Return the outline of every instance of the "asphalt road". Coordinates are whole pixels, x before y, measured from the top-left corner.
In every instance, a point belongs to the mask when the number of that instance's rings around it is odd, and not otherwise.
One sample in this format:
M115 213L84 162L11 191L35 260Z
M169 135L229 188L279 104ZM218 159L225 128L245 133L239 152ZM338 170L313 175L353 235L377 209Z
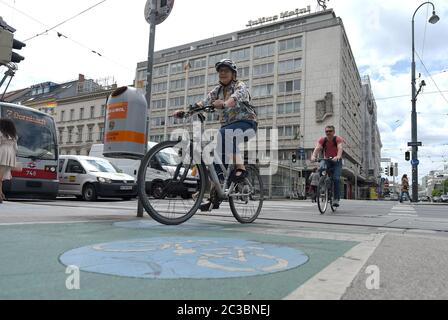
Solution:
M310 202L296 201L267 201L260 217L254 225L242 226L235 221L226 205L210 214L198 214L186 225L175 227L164 227L153 222L147 215L142 219L136 219L136 203L107 200L91 203L68 199L54 201L27 201L7 202L0 206L0 248L5 257L0 264L0 287L5 288L0 295L4 299L134 299L290 299L448 299L448 270L448 206L423 204L414 205L391 202L344 201L336 214L320 215L315 205ZM208 262L208 267L215 271L210 274L203 274L193 281L190 274L178 281L160 279L166 270L160 261L156 279L142 281L119 273L130 268L115 266L118 274L81 269L84 282L83 290L68 291L60 284L65 282L65 266L61 258L65 254L101 243L118 247L139 245L138 241L155 241L160 238L172 241L175 255L201 251L199 243L217 238L236 241L224 250L236 250L231 257L220 256L221 261ZM279 265L291 265L299 255L288 255L289 250L299 250L308 259L301 265L278 272L247 276L236 274L236 270L246 270L250 263L264 263L259 259L277 255L273 253L248 252L239 241L255 241L258 245L267 244L281 250L276 257ZM376 269L379 276L373 280L379 283L378 287L366 285L371 279L369 272ZM209 279L210 275L218 275L217 268L229 273L221 279ZM74 261L85 262L84 254L75 255ZM273 270L272 267L257 265L254 270ZM154 252L166 254L164 245ZM196 243L187 249L182 241ZM182 296L194 288L195 295ZM137 256L123 260L141 259ZM198 258L204 266L203 255ZM134 264L130 270L139 270ZM136 251L127 247L126 252ZM187 261L176 258L179 263Z

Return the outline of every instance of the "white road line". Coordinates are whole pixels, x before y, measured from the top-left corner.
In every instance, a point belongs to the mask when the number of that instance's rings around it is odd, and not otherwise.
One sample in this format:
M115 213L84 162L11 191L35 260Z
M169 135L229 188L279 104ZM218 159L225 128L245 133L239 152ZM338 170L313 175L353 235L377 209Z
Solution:
M90 223L117 222L117 220L91 220L87 221L53 221L33 222L28 222L8 223L0 223L0 227L5 226L12 226L31 225L35 225L56 224L75 224Z
M387 216L396 217L419 217L418 215L412 214L405 214L395 213L391 213Z
M283 299L285 300L340 300L355 278L361 270L369 258L380 244L385 236L377 234L373 241L366 241L361 243L347 252L344 256L339 258L296 290Z

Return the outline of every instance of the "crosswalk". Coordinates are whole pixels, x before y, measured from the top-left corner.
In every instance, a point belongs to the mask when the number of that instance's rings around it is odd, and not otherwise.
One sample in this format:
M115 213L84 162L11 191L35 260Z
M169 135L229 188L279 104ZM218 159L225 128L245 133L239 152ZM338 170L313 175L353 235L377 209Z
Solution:
M398 204L393 207L388 215L390 216L403 217L418 217L417 213L414 207L410 205L404 204Z

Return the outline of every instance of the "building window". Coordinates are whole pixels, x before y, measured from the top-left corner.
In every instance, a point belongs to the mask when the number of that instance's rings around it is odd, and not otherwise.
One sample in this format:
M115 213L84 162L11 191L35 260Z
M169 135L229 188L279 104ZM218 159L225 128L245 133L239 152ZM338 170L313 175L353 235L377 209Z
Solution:
M157 83L153 84L153 90L152 88L153 93L158 93L165 92L167 89L167 82L159 82L161 83Z
M268 44L257 46L254 48L254 58L262 58L270 56L273 56L275 52L275 43L270 43Z
M191 95L193 96L188 96L187 99L187 105L193 105L198 102L204 100L204 95Z
M185 79L177 79L179 80L174 80L170 82L170 92L180 90L184 90L185 88Z
M226 53L216 54L218 55L213 55L209 57L209 67L215 67L216 63L224 59L228 58L228 56L227 51Z
M253 75L256 76L261 76L272 75L274 72L274 63L269 63L267 64L257 65L253 67Z
M166 107L166 99L162 99L160 100L156 100L152 101L152 103L151 108L154 109L165 109Z
M90 109L90 119L94 119L95 117L95 106L91 106Z
M203 75L199 76L197 76L191 77L189 79L189 85L190 87L203 86L205 83L205 76Z
M264 97L273 95L273 91L274 85L272 84L264 84L266 85L261 85L255 86L254 85L252 94L254 98Z
M219 121L219 114L217 113L208 113L207 116L207 121L211 122L215 122Z
M101 108L101 116L104 117L105 117L106 113L106 105L102 105Z
M60 121L63 122L65 121L65 111L63 110L62 109L61 114Z
M211 73L213 74L209 74L208 79L208 83L209 87L211 85L215 85L219 83L219 75L216 73Z
M299 102L292 102L290 103L278 104L277 109L277 114L280 115L289 114L300 113L300 109L301 103Z
M82 142L83 133L84 127L82 126L83 127L78 127L77 138L77 142Z
M160 142L164 141L164 135L151 135L150 137L150 141L153 142L159 143Z
M171 74L182 73L184 70L185 63L184 61L176 63L172 64L171 63L170 72Z
M245 49L235 50L237 51L232 51L230 55L231 59L236 62L246 61L250 59L250 48L243 48Z
M93 126L89 126L88 129L88 135L87 140L88 142L92 142L93 140Z
M292 81L280 82L278 86L278 90L279 94L283 94L297 92L301 90L301 80L290 80Z
M79 119L82 120L84 119L84 108L81 108L80 110L80 114Z
M166 76L168 73L168 65L163 65L165 66L159 66L154 68L153 76L157 77ZM146 77L146 70L144 75L143 73L143 78L140 79L145 79Z
M281 138L294 138L298 135L299 131L299 126L280 126L282 127L278 127L278 136Z
M273 115L273 107L271 106L261 106L257 108L257 115L260 119L265 118L271 118Z
M248 67L243 67L238 69L238 77L242 79L247 78L250 76L250 68Z
M280 61L278 67L278 73L281 74L296 72L297 72L301 71L302 67L302 59L292 59L290 60Z
M68 134L67 143L72 143L73 133L73 128L69 128L68 130Z
M152 128L155 127L165 126L166 122L165 121L165 117L155 117L157 118L152 118L151 121L151 126Z
M183 107L185 103L185 99L183 95L182 97L179 97L171 98L169 102L169 106L170 108L177 107Z
M105 129L104 126L100 125L102 126L99 126L99 137L98 141L100 142L104 142Z
M75 116L75 111L76 110L72 109L70 111L70 121L73 121Z
M280 41L279 44L279 51L281 52L285 51L301 49L302 47L302 37L296 37L289 39Z
M170 116L168 120L169 125L173 126L174 125L178 125L183 124L183 119L179 119L172 116Z
M59 131L59 143L61 143L62 145L63 141L63 136L64 128L60 128Z
M206 58L204 57L202 58L194 59L190 61L191 69L198 69L205 68L206 66Z

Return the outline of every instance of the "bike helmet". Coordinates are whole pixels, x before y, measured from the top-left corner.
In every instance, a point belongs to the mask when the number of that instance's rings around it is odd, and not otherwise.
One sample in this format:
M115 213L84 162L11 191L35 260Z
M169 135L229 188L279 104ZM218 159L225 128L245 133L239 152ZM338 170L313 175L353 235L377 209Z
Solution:
M237 66L232 60L228 59L224 59L216 63L216 71L219 72L219 69L223 66L225 66L231 69L233 72L238 73L238 69Z

